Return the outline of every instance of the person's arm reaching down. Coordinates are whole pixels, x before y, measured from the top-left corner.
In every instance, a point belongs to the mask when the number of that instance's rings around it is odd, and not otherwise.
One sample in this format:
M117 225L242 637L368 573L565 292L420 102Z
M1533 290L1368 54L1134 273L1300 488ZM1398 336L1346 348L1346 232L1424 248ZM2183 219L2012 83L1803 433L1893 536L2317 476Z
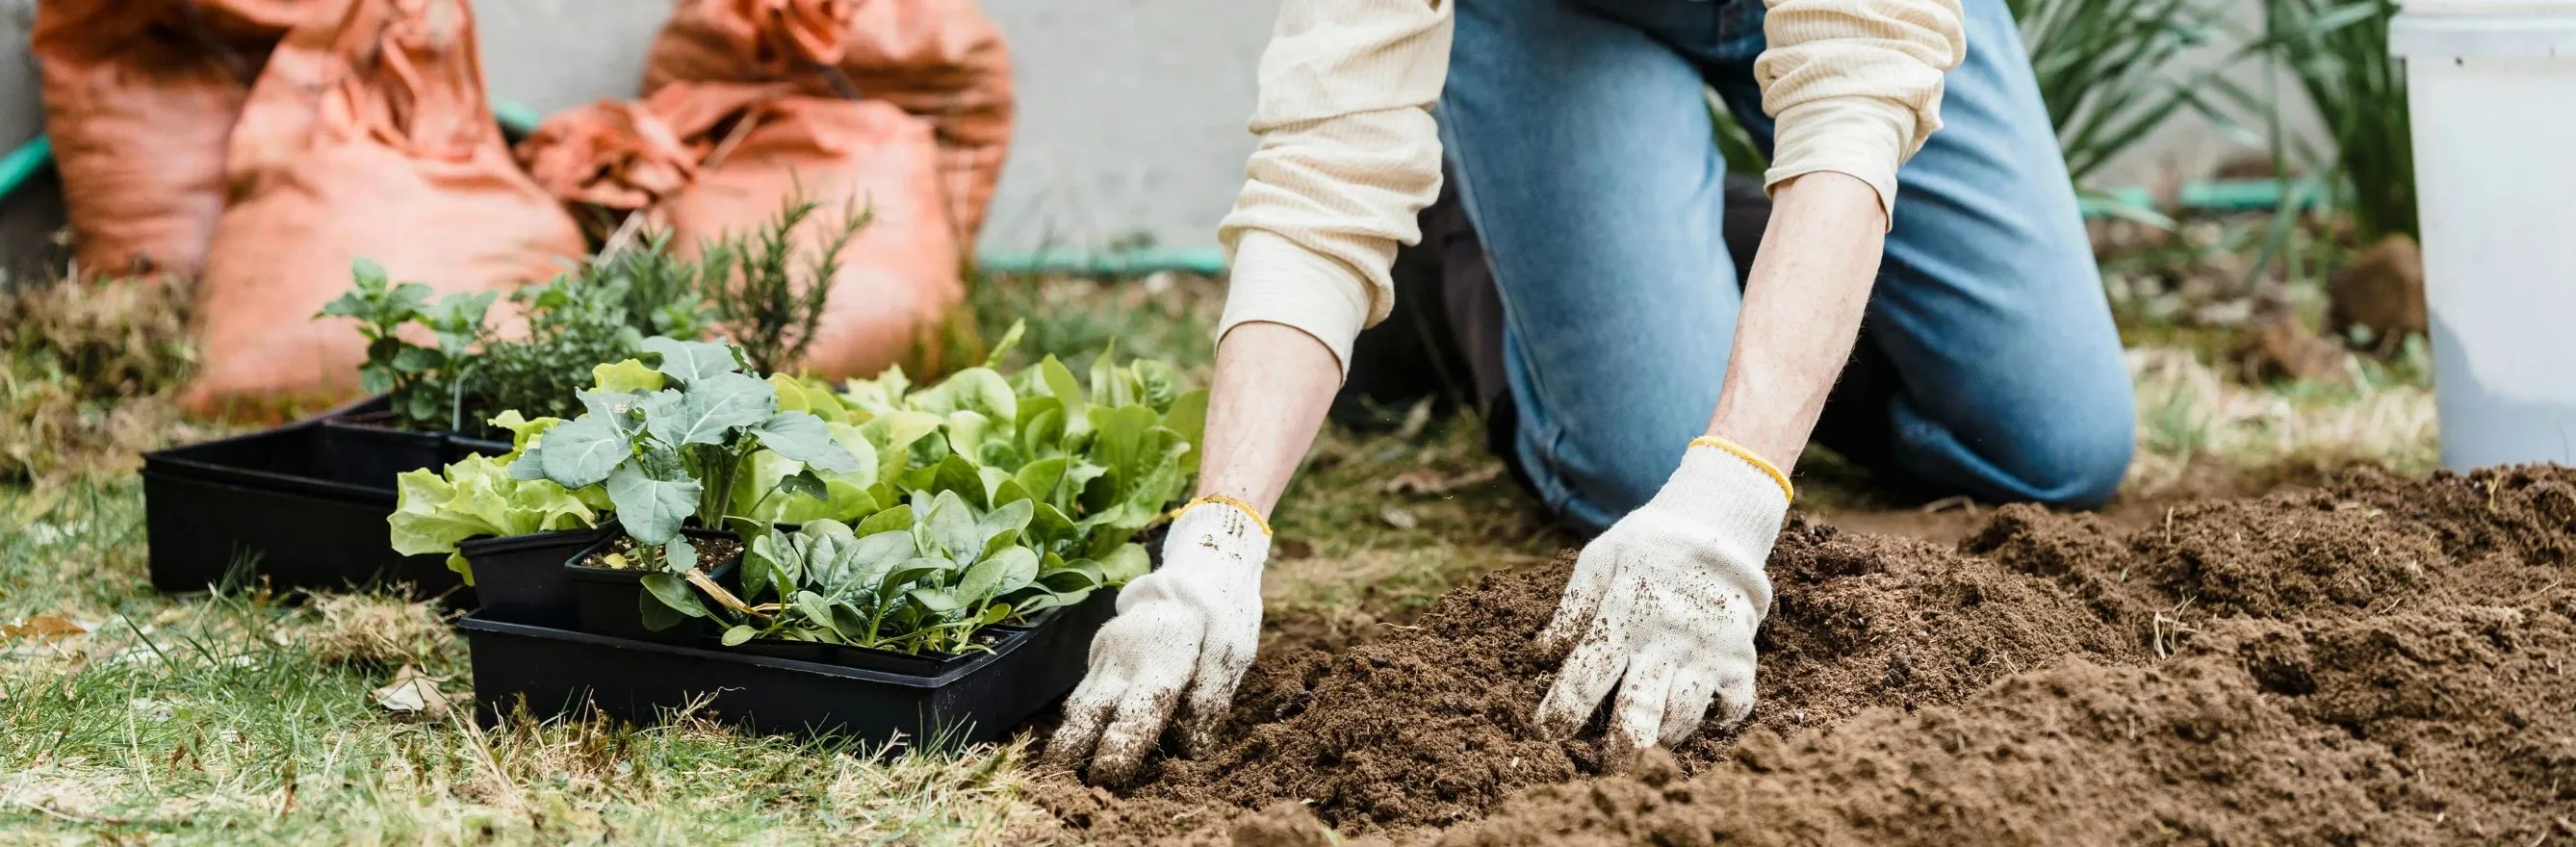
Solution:
M1778 127L1774 166L1766 177L1776 204L1747 285L1725 382L1706 436L1685 447L1681 465L1656 496L1584 548L1557 613L1539 639L1569 655L1534 718L1543 733L1573 734L1616 686L1611 712L1611 764L1622 767L1631 751L1657 743L1676 746L1695 732L1714 703L1721 725L1742 719L1754 702L1755 634L1773 596L1763 568L1794 493L1788 475L1854 342L1878 267L1896 196L1896 169L1937 127L1942 75L1964 58L1963 24L1957 0L1769 0L1768 49L1755 68Z
M1065 722L1048 744L1048 764L1077 772L1088 762L1092 781L1118 785L1134 777L1168 721L1178 721L1185 750L1202 745L1221 724L1237 682L1254 657L1260 622L1259 580L1271 540L1266 518L1314 440L1348 364L1352 341L1364 326L1384 318L1393 304L1389 268L1399 242L1417 241L1416 216L1439 192L1439 146L1428 109L1438 95L1449 50L1450 0L1287 0L1260 66L1261 100L1251 125L1262 141L1247 167L1247 181L1220 233L1231 252L1230 291L1222 320L1197 499L1183 506L1168 530L1161 567L1127 585L1118 600L1118 614L1093 640L1087 677L1066 703Z
M1118 613L1093 640L1088 674L1066 705L1064 722L1049 744L1049 765L1077 772L1088 759L1093 781L1115 785L1131 779L1167 723L1177 719L1186 753L1201 749L1221 723L1236 685L1254 657L1260 625L1260 578L1271 538L1265 519L1313 441L1339 385L1341 372L1327 347L1302 331L1267 322L1241 325L1221 342L1202 454L1200 493L1169 526L1161 568L1128 584L1119 598Z

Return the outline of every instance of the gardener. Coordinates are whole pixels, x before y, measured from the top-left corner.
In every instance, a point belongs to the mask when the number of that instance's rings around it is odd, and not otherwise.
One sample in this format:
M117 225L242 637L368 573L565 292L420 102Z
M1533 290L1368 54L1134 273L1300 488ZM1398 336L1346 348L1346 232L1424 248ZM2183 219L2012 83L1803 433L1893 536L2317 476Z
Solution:
M2117 340L2062 160L2005 0L1767 0L1644 0L1287 0L1260 69L1259 149L1222 235L1233 250L1232 288L1222 321L1199 496L1174 519L1161 570L1132 583L1091 647L1089 676L1071 698L1049 757L1107 784L1129 780L1170 720L1185 753L1212 738L1257 644L1268 513L1320 428L1356 333L1390 311L1389 261L1439 187L1444 142L1464 204L1485 242L1504 307L1514 462L1551 509L1594 532L1541 644L1572 651L1534 715L1541 732L1571 735L1611 693L1610 743L1619 750L1684 741L1713 709L1721 724L1744 718L1754 702L1755 632L1774 596L1762 569L1794 492L1789 477L1868 316L1868 350L1890 367L1885 389L1846 410L1877 442L1852 451L1923 490L2077 507L2101 504L2130 459L2134 412ZM1701 87L1711 86L1774 158L1765 178L1775 206L1749 277L1739 288L1718 232L1723 169Z

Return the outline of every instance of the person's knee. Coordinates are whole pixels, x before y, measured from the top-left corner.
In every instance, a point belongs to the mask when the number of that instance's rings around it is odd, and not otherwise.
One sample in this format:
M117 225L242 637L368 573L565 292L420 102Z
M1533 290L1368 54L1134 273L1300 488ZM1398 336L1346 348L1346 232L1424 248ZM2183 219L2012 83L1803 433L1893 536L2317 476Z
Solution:
M2122 415L2103 414L2110 409L2034 429L2021 449L2022 457L2018 483L2026 499L2059 508L2092 509L2102 506L2116 493L2133 459L2135 440L2135 418L2122 407Z
M1931 417L1912 404L1900 401L1896 409L1897 466L1933 489L1994 502L2031 502L2059 508L2094 509L2109 501L2125 476L2133 454L2135 437L2134 402L2122 383L2117 391L2066 391L2044 402L2036 395L1974 405L1980 411L1947 418Z

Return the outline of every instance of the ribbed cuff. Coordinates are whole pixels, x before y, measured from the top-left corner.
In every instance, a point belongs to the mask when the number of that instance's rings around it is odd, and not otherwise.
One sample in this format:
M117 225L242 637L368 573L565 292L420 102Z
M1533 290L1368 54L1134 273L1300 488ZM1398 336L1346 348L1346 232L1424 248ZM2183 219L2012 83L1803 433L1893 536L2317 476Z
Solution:
M1240 232L1233 252L1228 296L1216 334L1219 343L1235 326L1249 322L1272 322L1301 330L1327 346L1344 374L1348 374L1352 344L1370 316L1369 287L1361 275L1341 262L1266 230L1248 229Z
M1838 172L1868 183L1878 195L1889 226L1893 226L1893 207L1898 194L1897 169L1910 152L1909 138L1915 121L1912 111L1895 103L1867 98L1851 97L1811 101L1793 106L1778 116L1775 149L1779 155L1765 175L1766 191L1787 180L1817 172Z
M1674 501L1727 537L1742 539L1766 552L1781 525L1791 504L1778 472L1737 452L1696 442L1685 453L1680 466L1654 498L1658 501Z
M1184 559L1193 561L1231 559L1249 564L1256 573L1265 563L1272 539L1265 524L1247 508L1239 508L1217 503L1208 503L1182 510L1170 523L1165 543L1167 562ZM1199 554L1211 551L1224 554L1213 559ZM1185 554L1180 551L1199 548Z

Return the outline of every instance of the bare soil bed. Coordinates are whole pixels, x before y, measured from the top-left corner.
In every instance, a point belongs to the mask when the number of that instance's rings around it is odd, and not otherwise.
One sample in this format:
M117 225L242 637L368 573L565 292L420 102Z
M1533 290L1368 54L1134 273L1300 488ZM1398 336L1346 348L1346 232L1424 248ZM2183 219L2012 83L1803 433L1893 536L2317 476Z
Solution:
M1527 722L1557 660L1528 646L1553 609L1569 563L1492 576L1445 598L1410 627L1337 652L1292 648L1264 654L1241 690L1225 747L1194 760L1162 759L1133 790L1116 794L1051 776L1038 797L1076 837L1111 844L1326 844L1317 821L1358 840L1466 845L1795 843L2212 844L2550 843L2576 839L2576 570L2576 471L2535 468L2405 481L2363 471L2311 489L2176 507L2166 520L2123 530L2092 516L2003 508L1953 549L1792 521L1770 566L1780 598L1761 635L1760 703L1744 727L1709 731L1620 775L1603 776L1598 726L1568 742L1540 741Z

